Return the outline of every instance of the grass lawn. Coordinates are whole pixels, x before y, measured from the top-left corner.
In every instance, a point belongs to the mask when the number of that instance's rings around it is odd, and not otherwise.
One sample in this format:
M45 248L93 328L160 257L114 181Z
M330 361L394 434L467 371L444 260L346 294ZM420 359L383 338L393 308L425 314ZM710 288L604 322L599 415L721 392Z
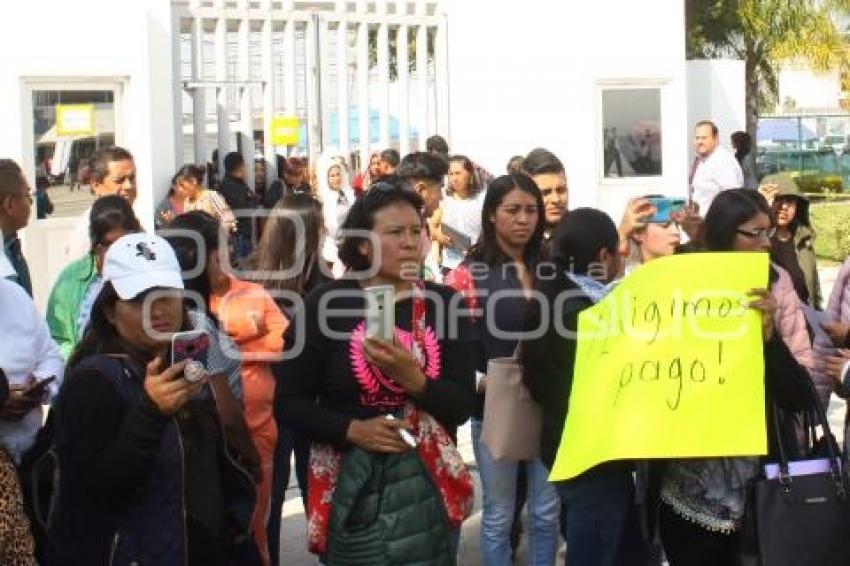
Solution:
M850 253L850 203L825 203L823 204L813 204L810 209L810 218L817 235L815 243L815 251L819 260L842 262Z

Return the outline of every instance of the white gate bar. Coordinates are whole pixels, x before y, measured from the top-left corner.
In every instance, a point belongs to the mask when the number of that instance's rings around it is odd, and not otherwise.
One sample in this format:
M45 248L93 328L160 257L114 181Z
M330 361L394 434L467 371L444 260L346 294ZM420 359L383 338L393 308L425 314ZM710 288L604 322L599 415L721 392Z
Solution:
M428 29L425 24L418 25L416 44L416 70L418 81L418 103L420 106L418 110L418 137L417 144L420 151L425 151L425 141L429 135L429 123L428 52L427 45L428 33ZM417 0L416 5L416 11L418 15L425 15L427 7L423 0Z
M263 118L264 144L263 153L266 163L266 186L267 190L278 175L277 166L276 151L271 138L271 123L274 116L275 91L274 70L273 21L270 16L263 22L262 33L262 74L263 84L262 88L263 96ZM271 0L263 0L263 7L270 12L272 4Z
M377 36L378 91L376 100L379 113L379 142L381 150L388 148L390 144L389 91L389 72L390 68L389 55L389 29L385 19L387 9L386 0L377 0L376 4L378 17L383 21L378 25Z
M253 137L253 107L251 85L246 85L240 89L240 124L241 154L245 163L245 183L252 188L255 186L255 169L254 165L255 147Z
M206 126L206 90L202 88L195 88L191 91L193 103L193 123L194 163L198 164L207 163ZM192 77L195 82L203 79L204 43L204 24L202 18L197 18L193 21L192 30L192 52L191 56L192 66ZM182 133L182 119L180 129ZM177 164L182 167L182 162Z
M316 48L316 27L312 19L306 23L305 43L306 65L306 74L305 78L306 84L307 128L309 140L309 149L310 163L315 163L315 160L322 150L319 129L319 120L318 95L316 87L316 75L318 62Z
M368 44L369 24L361 20L358 24L357 41L357 71L358 75L357 88L357 98L359 117L359 141L358 145L361 169L368 165L370 152L369 105L369 61ZM358 14L365 14L368 8L367 1L357 0L356 7Z
M397 50L397 67L399 102L399 152L403 156L410 152L410 136L409 97L409 67L408 44L408 26L400 25L397 30L396 46ZM399 5L406 4L406 0L400 0Z
M330 77L330 63L329 65L331 51L330 46L328 22L323 15L319 15L318 20L318 41L317 58L316 60L319 72L319 84L318 103L321 108L320 115L321 131L322 151L325 151L330 144L329 131L330 133L330 102L331 98Z
M345 156L347 162L350 161L349 105L348 86L348 27L346 15L346 0L337 0L336 9L340 16L337 31L336 58L337 80L337 110L339 141L340 152Z
M241 100L240 117L240 124L241 152L246 168L245 181L251 188L255 187L255 149L253 131L253 113L251 85L247 84L241 89L240 96ZM238 70L240 79L244 81L251 81L250 63L251 21L247 19L242 19L239 24ZM240 0L243 4L246 0Z
M224 177L224 157L230 150L229 114L227 97L228 91L226 87L216 87L217 136L218 168L218 177L219 183ZM227 81L227 63L226 59L227 49L227 21L222 8L216 21L215 34L215 57L216 81ZM223 7L225 0L216 0L217 5ZM206 161L206 156L201 157Z
M444 17L437 27L435 41L435 80L436 102L437 132L448 140L450 139L450 119L448 73L448 44L447 23Z
M296 20L290 17L288 11L286 14L283 43L284 71L284 109L286 114L290 116L297 116L297 93L296 89L297 81L296 52ZM284 9L291 11L293 3L290 1L284 3Z
M182 77L182 9L172 4L172 80L173 128L175 137L174 144L175 151L174 156L175 169L182 165L184 157L183 144L183 98L184 90L178 87ZM162 196L161 189L155 189L155 205Z

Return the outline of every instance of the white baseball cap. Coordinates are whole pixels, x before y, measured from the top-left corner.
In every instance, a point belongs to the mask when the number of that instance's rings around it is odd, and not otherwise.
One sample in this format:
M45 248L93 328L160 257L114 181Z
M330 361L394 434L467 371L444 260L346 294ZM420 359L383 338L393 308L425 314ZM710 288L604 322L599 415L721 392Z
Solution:
M105 281L111 282L121 300L131 300L146 291L156 288L184 289L181 274L181 268L173 250L167 241L159 236L142 233L134 233L123 236L111 244L105 255L103 267L103 277Z

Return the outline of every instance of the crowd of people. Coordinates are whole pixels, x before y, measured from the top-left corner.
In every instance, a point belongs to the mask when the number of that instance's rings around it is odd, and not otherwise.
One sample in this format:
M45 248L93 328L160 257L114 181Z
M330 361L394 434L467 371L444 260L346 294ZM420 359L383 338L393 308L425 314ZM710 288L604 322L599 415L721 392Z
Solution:
M443 137L429 137L425 150L402 156L392 148L373 154L363 172L351 171L347 156L328 150L313 163L299 157L278 158L279 179L257 191L244 182L246 164L239 152L225 155L220 180L207 165L186 164L177 170L153 220L157 232L148 234L132 209L137 193L134 156L122 147L105 148L92 157L89 170L95 201L79 220L67 247L73 258L53 284L44 317L33 304L31 279L18 235L30 219L31 188L17 163L0 158L0 219L5 253L0 255L0 527L0 564L279 564L281 508L293 469L306 508L307 546L326 564L454 564L463 523L472 511L474 482L457 448L457 428L469 421L483 501L479 544L483 565L509 565L525 535L530 566L554 565L563 537L569 566L660 565L663 555L672 566L737 565L750 483L779 452L803 455L794 415L828 404L831 393L850 397L850 260L827 301L821 295L806 198L787 174L772 175L756 185L742 168L750 141L737 136L737 156L722 147L713 122L696 124L687 203L659 218L655 194L632 199L619 222L594 208L569 209L568 175L561 158L541 147L511 158L503 175L494 176L465 155L451 153ZM754 290L750 307L761 314L764 372L768 422L782 421L782 434L770 436L767 456L605 462L568 481L548 480L569 408L576 349L577 318L638 266L674 254L697 252L767 252L771 259L769 286ZM482 438L490 361L514 356L521 362L524 386L544 414L537 456L520 461L496 457ZM375 333L371 313L375 289L392 289L388 327ZM826 309L822 334L806 323L805 308ZM560 309L543 308L534 293Z

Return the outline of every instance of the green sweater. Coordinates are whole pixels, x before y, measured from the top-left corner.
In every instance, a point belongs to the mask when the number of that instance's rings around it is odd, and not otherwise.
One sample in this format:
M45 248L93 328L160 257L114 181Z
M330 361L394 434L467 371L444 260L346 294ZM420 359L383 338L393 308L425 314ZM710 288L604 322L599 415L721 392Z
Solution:
M67 265L59 275L52 289L48 302L46 316L48 326L52 337L59 347L63 358L67 360L80 338L77 328L77 321L79 317L79 311L87 290L96 277L92 255L87 255Z

